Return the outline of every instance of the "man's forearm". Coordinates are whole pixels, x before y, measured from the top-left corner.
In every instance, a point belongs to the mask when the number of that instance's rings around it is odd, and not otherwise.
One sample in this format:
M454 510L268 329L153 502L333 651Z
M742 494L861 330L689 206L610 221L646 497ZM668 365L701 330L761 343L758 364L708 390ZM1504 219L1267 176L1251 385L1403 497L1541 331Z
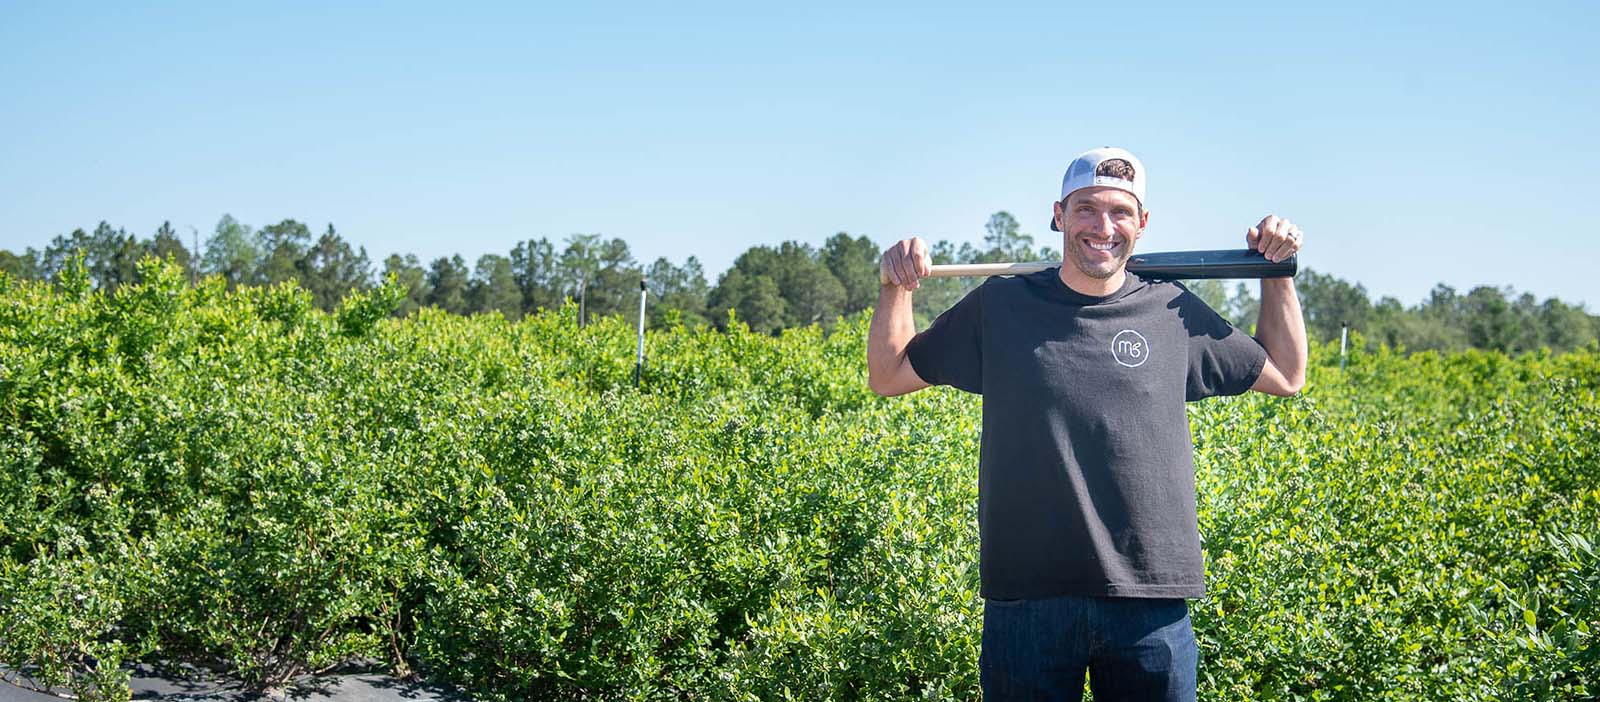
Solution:
M1256 335L1266 349L1269 358L1291 385L1297 388L1304 384L1307 361L1307 340L1302 311L1295 290L1292 278L1261 279L1261 306Z
M912 293L899 286L885 285L880 288L880 294L869 329L868 347L869 383L875 387L881 382L892 377L901 362L908 344L915 334L915 326L912 308Z

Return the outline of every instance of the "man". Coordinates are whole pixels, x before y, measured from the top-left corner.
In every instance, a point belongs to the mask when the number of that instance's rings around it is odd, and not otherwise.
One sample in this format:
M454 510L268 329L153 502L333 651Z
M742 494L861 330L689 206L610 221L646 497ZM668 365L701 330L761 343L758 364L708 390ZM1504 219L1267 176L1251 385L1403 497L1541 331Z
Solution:
M943 383L984 395L979 471L980 590L985 600L980 672L985 700L1081 698L1086 668L1096 700L1192 700L1196 698L1198 654L1185 600L1206 594L1196 512L1193 455L1184 402L1253 390L1287 397L1302 388L1307 360L1305 328L1291 278L1263 280L1256 338L1237 330L1180 284L1148 281L1126 272L1125 265L1148 223L1144 166L1131 153L1108 147L1083 153L1068 166L1051 228L1063 233L1063 265L1023 277L991 278L937 318L926 331L914 333L911 295L932 265L924 242L916 237L897 242L881 255L885 278L868 337L869 385L888 397ZM1275 262L1297 253L1303 236L1288 220L1269 215L1247 231L1246 244Z

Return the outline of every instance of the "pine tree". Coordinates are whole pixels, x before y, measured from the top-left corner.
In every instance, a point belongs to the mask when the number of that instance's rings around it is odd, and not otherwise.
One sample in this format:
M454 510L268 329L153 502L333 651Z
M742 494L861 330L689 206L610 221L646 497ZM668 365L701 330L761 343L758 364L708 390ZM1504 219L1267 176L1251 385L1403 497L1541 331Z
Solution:
M256 246L263 258L259 270L258 278L261 283L269 285L292 280L303 283L306 271L306 256L311 243L311 233L307 226L295 220L288 219L261 229L257 234Z
M392 276L396 283L407 291L406 296L392 314L397 317L405 317L426 305L430 292L428 285L428 273L422 268L415 254L400 255L392 253L384 262L383 278L387 280Z
M521 293L514 275L510 259L504 256L485 254L478 259L468 292L468 306L472 312L499 312L509 320L519 320L522 310Z
M538 240L528 240L520 243L511 250L509 258L514 278L521 294L522 311L528 315L540 309L549 309L559 306L564 298L561 263L549 239L542 238Z
M193 254L183 244L181 239L173 229L168 221L164 221L145 248L150 254L160 258L170 259L182 267L187 277L194 266Z
M693 325L707 322L706 309L709 288L700 263L696 257L690 256L682 267L675 266L665 257L658 258L646 271L645 278L648 294L652 301L649 307L648 319L652 326L664 326L674 322Z
M326 310L332 310L351 292L371 287L371 265L364 247L354 251L337 233L331 222L326 231L306 253L299 267L301 271L301 283L312 293L317 305Z
M839 232L825 242L820 253L820 259L845 290L845 297L842 307L845 314L870 308L875 304L880 287L879 270L880 250L871 240L864 236L852 238L846 232Z
M428 305L435 306L452 313L463 314L468 312L467 290L469 281L469 275L463 258L458 254L451 257L441 257L433 261L429 270L427 280L429 289L426 300Z

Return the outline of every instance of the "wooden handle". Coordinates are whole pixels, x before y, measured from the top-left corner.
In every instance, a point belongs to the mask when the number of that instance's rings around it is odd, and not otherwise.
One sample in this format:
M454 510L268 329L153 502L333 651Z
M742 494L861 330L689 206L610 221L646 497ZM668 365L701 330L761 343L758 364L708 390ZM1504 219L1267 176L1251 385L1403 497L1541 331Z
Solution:
M1127 263L1127 271L1147 278L1167 280L1220 279L1248 279L1292 277L1297 273L1297 257L1293 256L1278 262L1270 262L1259 252L1243 249L1161 252L1132 256ZM1039 261L1041 262L933 265L929 277L1020 275L1031 274L1061 265L1061 261ZM891 284L887 274L880 266L880 284Z
M931 271L927 277L950 277L1012 275L1022 275L1034 273L1061 265L1059 261L1040 261L1036 262L971 264L943 264L931 266ZM886 273L880 269L880 284L887 284L891 282Z

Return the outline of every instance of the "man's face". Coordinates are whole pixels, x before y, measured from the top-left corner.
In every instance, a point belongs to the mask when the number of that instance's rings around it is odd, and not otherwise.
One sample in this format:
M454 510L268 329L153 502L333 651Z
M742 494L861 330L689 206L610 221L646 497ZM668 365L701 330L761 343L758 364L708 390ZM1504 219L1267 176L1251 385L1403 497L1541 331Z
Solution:
M1077 270L1092 278L1103 279L1111 277L1125 265L1148 220L1148 213L1140 210L1137 199L1126 191L1108 187L1082 188L1069 194L1068 198L1055 204L1056 226L1063 231L1065 256Z

